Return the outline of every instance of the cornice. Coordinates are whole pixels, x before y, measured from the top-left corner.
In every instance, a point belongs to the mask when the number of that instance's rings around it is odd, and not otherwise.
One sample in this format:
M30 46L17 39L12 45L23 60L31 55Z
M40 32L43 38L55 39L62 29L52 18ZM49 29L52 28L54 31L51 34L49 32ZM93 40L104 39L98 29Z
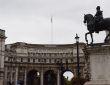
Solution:
M15 42L17 43L9 44L10 46L11 44L11 47L22 46L31 47L36 48L34 47L39 47L39 48L41 47L45 48L43 47L49 48L53 48L58 47L56 48L61 47L66 47L64 48L70 47L70 48L77 45L75 44L77 43L71 44L31 44L23 42ZM85 44L86 43L79 42L79 46L80 45L84 46ZM8 44L7 44L7 45L8 45Z
M95 44L86 46L83 50L85 54L86 53L91 53L99 51L97 52L101 51L100 52L106 51L110 51L110 43L105 44L105 43L100 44L102 43L98 44Z

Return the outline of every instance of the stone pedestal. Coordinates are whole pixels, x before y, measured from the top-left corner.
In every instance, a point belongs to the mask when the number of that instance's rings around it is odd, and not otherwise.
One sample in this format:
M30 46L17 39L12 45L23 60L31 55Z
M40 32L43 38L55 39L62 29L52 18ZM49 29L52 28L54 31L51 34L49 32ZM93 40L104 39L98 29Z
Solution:
M88 52L88 54L90 61L90 73L91 77L90 82L86 82L85 85L110 85L110 44L101 44L99 45L98 43L97 45L89 46L86 47L85 52Z

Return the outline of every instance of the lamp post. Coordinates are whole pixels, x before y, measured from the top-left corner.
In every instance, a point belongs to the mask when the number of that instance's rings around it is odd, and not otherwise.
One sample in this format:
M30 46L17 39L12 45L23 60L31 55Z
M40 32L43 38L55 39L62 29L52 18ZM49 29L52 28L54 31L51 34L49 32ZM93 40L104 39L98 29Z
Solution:
M78 47L79 43L79 38L77 34L76 35L75 39L76 39L77 51L77 62L78 72L78 76L77 74L78 77L78 81L80 77L79 70L79 45Z
M11 76L10 75L11 78L10 85L14 85L12 83L12 78L13 80L12 75L13 77L13 72L11 71L13 71L12 67L14 66L12 65L14 60L13 56L17 55L16 54L16 52L15 51L10 49L6 49L7 52L9 52L11 61L11 68L10 72Z
M11 71L10 69L11 75L11 83L10 81L11 85L12 85L12 54L10 58L11 58Z
M20 79L19 81L20 73L20 64L17 59L16 57L15 65L16 63L16 67L18 67L18 76L17 85L20 85Z
M14 51L12 50L5 50L8 51L10 55L11 63L10 76L11 77L10 80L11 78L10 85L12 85L12 62L13 56L12 58L12 53L14 53Z
M12 64L13 62L12 61L14 61L13 56L17 55L15 54L17 53L13 50L9 49L5 49L5 50L9 55L9 63L11 59L11 65L10 68L11 66L10 71L10 83L9 81L10 85L12 85Z

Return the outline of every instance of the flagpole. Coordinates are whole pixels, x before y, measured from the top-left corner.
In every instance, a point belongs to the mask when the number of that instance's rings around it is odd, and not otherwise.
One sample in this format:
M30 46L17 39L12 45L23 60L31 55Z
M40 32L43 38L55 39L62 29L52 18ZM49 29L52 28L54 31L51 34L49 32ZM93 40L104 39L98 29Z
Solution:
M52 19L52 14L51 16L51 42L53 45L53 30Z

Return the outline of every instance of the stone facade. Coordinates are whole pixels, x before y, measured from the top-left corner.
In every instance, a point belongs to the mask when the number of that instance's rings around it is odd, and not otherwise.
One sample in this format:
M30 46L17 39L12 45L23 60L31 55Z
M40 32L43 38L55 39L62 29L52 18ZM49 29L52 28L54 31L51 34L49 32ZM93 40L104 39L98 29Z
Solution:
M29 80L29 78L28 74L32 71L38 71L40 75L40 85L45 85L45 73L50 70L54 71L54 72L57 76L57 85L61 85L61 76L62 72L59 69L57 65L57 61L63 62L62 63L65 70L63 71L70 71L75 75L73 76L77 76L77 48L76 44L31 44L23 42L18 42L11 44L5 44L5 38L6 40L5 31L0 29L0 85L9 85L10 81L13 85L17 85L17 81L19 80L23 82L24 84L22 85L30 85L27 80ZM84 49L85 44L83 43L79 43L79 54L80 64L79 62L80 70L80 76L86 76L85 71L85 69L88 67L85 67L85 55L82 49ZM66 62L66 61L68 61L68 68Z
M16 83L18 79L24 82L24 85L27 85L27 77L28 73L32 70L37 70L40 74L40 85L44 85L44 73L49 70L53 70L57 75L57 85L60 85L60 76L61 72L62 71L58 70L58 65L57 67L56 61L62 61L63 65L65 69L70 71L75 75L73 76L77 76L77 52L76 44L51 44L30 44L22 42L16 42L18 43L9 44L5 45L4 62L4 70L5 68L4 75L4 85L8 85L8 84L10 81L14 84L12 85L17 85L17 83ZM83 43L79 43L79 48L80 66L80 75L83 76L84 76L85 63L84 54L82 50L83 49L85 44ZM68 69L65 68L67 68L66 63L66 59L68 62ZM21 75L20 77L19 74L21 74ZM22 76L23 75L24 73L24 76Z

